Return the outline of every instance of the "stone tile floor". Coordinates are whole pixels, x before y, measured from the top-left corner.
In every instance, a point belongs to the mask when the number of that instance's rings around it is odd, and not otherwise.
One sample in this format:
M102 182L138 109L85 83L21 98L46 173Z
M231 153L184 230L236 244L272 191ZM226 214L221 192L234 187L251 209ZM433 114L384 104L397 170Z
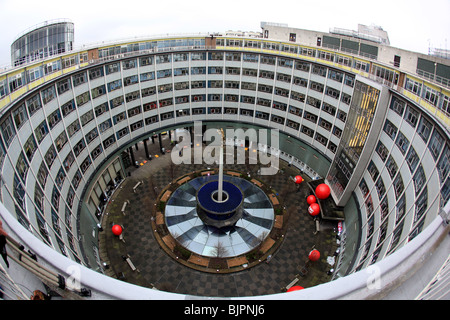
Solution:
M273 176L256 176L278 192L278 197L286 207L287 213L284 217L284 223L287 227L282 244L273 255L269 263L263 262L247 270L228 274L216 274L206 273L187 267L176 261L165 252L156 241L151 226L151 214L156 205L155 200L159 192L174 179L192 171L203 169L208 165L171 165L170 152L162 155L159 150L158 141L153 144L149 141L149 150L154 159L146 162L144 148L141 141L135 154L136 161L143 164L137 168L133 167L127 169L130 173L113 195L107 207L107 215L103 220L103 231L99 235L100 258L110 266L104 271L109 275L137 285L178 293L207 297L240 297L280 293L294 279L299 275L301 269L308 260L308 254L314 246L322 253L319 262L309 263L307 276L300 276L297 284L307 288L330 280L331 276L327 275L327 271L333 267L326 262L327 256L332 256L337 248L335 228L337 224L321 221L321 231L315 234L315 225L307 210L306 198L310 193L307 183L310 178L303 176L305 180L298 188L290 178L300 173L280 160L280 172ZM253 176L257 175L258 165L226 165L225 169L249 172ZM122 241L111 233L112 224L121 224L124 228ZM133 271L122 257L129 256L137 270ZM163 143L167 150L171 150L169 138L165 135ZM121 211L124 201L129 201L123 215ZM141 184L133 193L133 187L141 180Z

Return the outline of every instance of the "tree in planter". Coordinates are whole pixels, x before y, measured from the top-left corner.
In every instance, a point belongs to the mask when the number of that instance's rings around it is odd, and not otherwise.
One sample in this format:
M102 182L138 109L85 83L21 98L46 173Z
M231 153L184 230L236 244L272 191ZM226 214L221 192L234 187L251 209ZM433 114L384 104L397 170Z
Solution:
M227 255L228 254L228 250L225 248L221 242L218 242L213 248L212 254L216 257L219 258L221 258Z

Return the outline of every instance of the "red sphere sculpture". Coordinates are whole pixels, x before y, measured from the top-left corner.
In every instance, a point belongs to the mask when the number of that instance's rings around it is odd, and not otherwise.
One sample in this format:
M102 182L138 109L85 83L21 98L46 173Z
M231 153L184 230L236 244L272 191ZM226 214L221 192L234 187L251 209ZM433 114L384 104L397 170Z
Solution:
M329 186L324 183L322 183L317 186L315 190L316 197L322 200L327 198L329 197L331 192Z
M305 289L301 286L297 286L299 285L295 286L294 286L287 290L287 292L291 292L300 290Z
M119 236L122 232L123 230L121 226L116 224L117 225L113 225L112 230L113 234L117 236Z
M311 216L317 216L320 212L320 207L317 203L313 203L309 206L308 211Z
M310 206L312 203L316 203L316 199L314 195L309 195L306 200L307 200L307 202Z
M295 175L294 182L297 184L299 184L303 182L303 178L299 175L297 175L296 177Z
M320 256L320 252L317 250L316 249L312 250L309 254L309 260L314 262L319 260Z

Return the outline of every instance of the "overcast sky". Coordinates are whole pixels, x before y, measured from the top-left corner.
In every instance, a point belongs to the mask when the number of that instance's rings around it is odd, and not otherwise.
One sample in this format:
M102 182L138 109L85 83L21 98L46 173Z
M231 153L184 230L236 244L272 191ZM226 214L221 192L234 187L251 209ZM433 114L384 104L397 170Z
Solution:
M75 47L97 42L151 35L214 32L221 32L229 30L254 31L260 32L260 21L284 23L290 27L327 32L333 27L357 30L358 23L368 25L374 24L382 27L388 34L392 46L427 54L429 46L450 49L450 11L450 0L378 0L369 2L350 0L325 0L313 1L291 0L286 1L250 0L228 0L224 1L200 0L108 0L76 0L72 1L50 0L0 0L0 18L2 29L0 36L0 66L10 64L10 46L19 34L31 27L44 21L62 18L70 19L75 25Z

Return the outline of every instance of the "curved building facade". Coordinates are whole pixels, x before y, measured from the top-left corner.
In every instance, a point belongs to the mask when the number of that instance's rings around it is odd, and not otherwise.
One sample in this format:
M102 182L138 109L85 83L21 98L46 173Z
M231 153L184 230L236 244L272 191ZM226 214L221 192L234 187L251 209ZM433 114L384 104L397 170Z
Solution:
M339 252L332 282L293 294L288 297L368 298L374 295L367 292L367 271L374 265L380 266L381 276L395 277L383 286L409 276L415 262L411 260L415 254L419 261L428 247L437 248L442 242L448 247L446 227L450 194L449 160L450 154L450 65L448 60L406 51L363 39L278 26L264 25L262 34L221 34L153 39L113 44L72 53L10 70L0 75L0 129L2 133L0 148L2 218L5 230L36 254L47 268L70 278L67 267L74 262L82 269L81 285L92 290L94 297L133 298L135 293L147 298L180 298L174 294L133 286L103 275L103 265L98 256L98 228L112 187L126 177L126 164L121 156L131 146L163 131L192 126L195 121L233 125L237 122L246 127L279 129L280 146L258 145L259 149L277 155L315 179L323 179L331 188L332 200L345 214ZM393 289L380 288L375 296L382 297ZM401 264L411 267L403 271L393 268ZM29 77L36 69L43 70L38 77ZM119 285L121 293L107 291ZM19 74L24 81L15 83ZM350 282L356 286L343 286Z

